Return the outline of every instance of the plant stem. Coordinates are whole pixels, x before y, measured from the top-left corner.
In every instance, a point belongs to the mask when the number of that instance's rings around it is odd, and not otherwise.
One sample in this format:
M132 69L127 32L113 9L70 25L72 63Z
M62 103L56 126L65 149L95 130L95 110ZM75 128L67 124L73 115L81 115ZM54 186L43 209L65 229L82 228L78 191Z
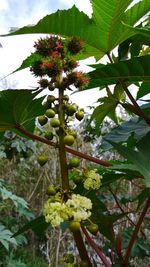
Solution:
M88 232L85 227L82 227L82 230L86 237L88 241L91 246L95 251L99 257L100 257L102 261L105 266L106 267L112 267L112 266L108 261L106 257L101 250L94 241L88 233Z
M59 111L58 115L60 123L59 134L59 159L60 163L61 175L62 187L63 191L67 193L69 190L69 185L68 172L67 161L65 147L64 138L65 134L64 130L65 124L64 112L63 105L63 97L64 91L61 87L59 90Z
M125 92L132 103L136 111L135 115L136 114L137 114L142 118L144 119L146 123L150 126L150 118L145 115L145 114L136 101L128 89L128 88L124 80L120 79L119 80L120 84ZM110 53L107 53L107 55L111 63L113 64L113 61L110 55Z
M107 167L109 167L113 165L110 162L99 159L86 154L75 150L69 147L65 146L66 153L67 152L71 154L75 155L79 157L90 161L101 165ZM58 147L57 143L46 139L46 138L41 137L34 134L21 127L20 125L16 125L15 128L17 130L21 133L25 135L27 137L32 138L30 139L35 140L46 144L49 145L56 147Z
M129 90L128 89L125 82L123 81L125 80L121 80L119 81L122 87L126 93L128 97L132 103L136 110L136 111L140 117L144 119L146 123L150 126L150 121L149 117L147 117L136 101L133 97Z
M121 266L122 267L127 267L128 265L128 263L131 252L132 249L136 239L141 225L143 221L148 209L150 205L150 198L149 198L146 203L142 212L136 225L132 236L130 241L125 255L124 260Z
M88 267L92 267L92 264L88 255L87 250L83 241L83 240L80 230L78 231L74 233L73 232L74 239L76 243L79 253L80 257L82 260L87 262L88 263Z
M136 226L136 225L126 213L126 211L124 211L124 210L120 204L118 199L116 195L113 191L111 187L112 186L109 186L109 190L113 196L115 200L117 205L122 212L123 213L125 213L125 215L128 220L128 222L129 220L131 224L135 226ZM141 233L146 240L146 237L143 231L141 229Z

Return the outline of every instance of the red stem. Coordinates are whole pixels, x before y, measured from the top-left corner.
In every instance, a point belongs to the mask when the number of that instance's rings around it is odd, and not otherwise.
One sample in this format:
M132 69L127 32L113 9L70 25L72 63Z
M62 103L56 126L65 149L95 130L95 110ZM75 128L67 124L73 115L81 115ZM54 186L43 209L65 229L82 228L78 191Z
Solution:
M89 234L85 227L82 227L82 230L86 237L90 245L95 251L97 254L101 259L103 263L106 267L112 267L112 266L108 261L106 258L106 257L101 250L94 241Z
M150 198L149 198L146 203L142 212L136 225L132 236L127 249L124 259L123 264L122 263L121 267L127 267L128 265L128 263L131 252L132 249L136 239L141 225L143 221L148 209L150 205Z
M144 119L146 123L150 126L150 121L149 117L147 117L136 101L133 97L129 90L128 89L125 82L123 81L125 80L119 79L119 81L123 89L132 103L136 110L136 112L140 117ZM111 63L113 64L113 61L109 53L107 53L107 55Z
M82 260L87 262L88 263L88 267L92 267L92 264L89 257L84 243L83 240L80 230L78 231L73 233L74 239L76 243L79 253L80 257Z
M81 152L75 150L69 147L65 147L66 152L70 153L79 157L90 161L104 166L108 167L112 166L112 164L106 161L102 160L96 158L85 154ZM15 127L18 131L22 133L28 137L34 140L36 140L46 144L49 145L53 146L58 147L57 143L54 142L46 139L42 137L35 135L29 132L20 126L18 125L15 126Z

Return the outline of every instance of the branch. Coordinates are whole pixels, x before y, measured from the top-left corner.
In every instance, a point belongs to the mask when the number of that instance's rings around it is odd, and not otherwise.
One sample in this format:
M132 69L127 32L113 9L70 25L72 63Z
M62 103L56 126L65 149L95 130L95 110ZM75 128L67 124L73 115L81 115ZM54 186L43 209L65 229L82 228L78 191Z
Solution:
M121 80L119 81L122 87L126 93L128 97L132 103L136 110L137 114L139 114L139 116L143 118L150 127L150 121L149 117L147 117L136 101L133 97L129 90L128 89L125 82L123 81L125 80Z
M81 260L86 261L88 263L88 267L92 267L92 264L89 258L85 245L83 241L83 240L80 230L78 231L73 233L74 239L76 243L76 245L78 249Z
M66 152L70 153L79 157L90 161L101 165L107 167L109 167L113 165L107 161L101 160L91 156L75 150L70 148L71 147L65 147ZM22 133L26 136L32 139L33 140L34 140L44 143L48 145L54 146L54 147L58 148L58 144L55 142L48 140L47 139L36 135L29 132L25 129L18 125L15 126L15 127L18 131Z
M126 84L124 80L120 79L119 80L119 81L123 89L132 103L136 111L135 114L137 114L142 118L144 119L146 123L150 126L150 118L145 115L145 114L136 101L133 97L129 90L128 89ZM107 55L111 63L113 64L113 61L109 53L107 53Z
M127 249L124 259L123 263L121 267L127 267L128 265L128 263L131 252L132 249L138 234L140 228L144 218L150 205L150 197L147 201L143 210L136 225L132 236Z
M88 232L85 227L82 227L82 230L86 237L90 245L95 251L99 257L100 257L102 261L105 266L106 267L112 267L112 266L108 261L106 258L106 257L101 250L94 241L88 233Z
M109 186L109 190L113 196L115 200L117 205L122 212L123 213L125 213L126 218L129 220L132 225L136 226L136 225L126 213L120 204L117 197L114 193L111 187L112 186ZM141 232L145 239L146 239L146 237L143 231L141 229Z

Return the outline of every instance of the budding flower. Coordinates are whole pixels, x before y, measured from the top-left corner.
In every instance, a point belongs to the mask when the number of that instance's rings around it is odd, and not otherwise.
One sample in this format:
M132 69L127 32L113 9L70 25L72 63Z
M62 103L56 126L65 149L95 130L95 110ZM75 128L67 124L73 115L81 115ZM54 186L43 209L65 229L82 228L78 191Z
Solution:
M85 175L86 177L86 178L84 182L84 188L88 190L91 189L96 190L100 188L101 184L101 182L102 176L95 172L98 170L95 169L93 170L88 171Z
M63 221L72 219L78 222L80 222L83 220L85 220L91 216L91 212L90 211L92 208L92 204L91 200L85 197L78 194L72 194L72 195L66 202L62 202L61 198L58 199L58 195L52 199L51 198L45 203L43 211L43 214L47 223L51 223L52 226L55 227L59 226Z

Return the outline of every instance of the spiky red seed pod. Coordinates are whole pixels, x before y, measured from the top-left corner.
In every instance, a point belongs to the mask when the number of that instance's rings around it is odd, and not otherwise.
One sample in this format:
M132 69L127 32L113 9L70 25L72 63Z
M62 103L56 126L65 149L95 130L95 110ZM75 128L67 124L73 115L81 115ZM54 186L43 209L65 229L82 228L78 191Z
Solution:
M43 89L47 88L49 84L49 81L46 79L42 79L38 82Z
M71 54L76 54L78 53L82 50L83 46L83 42L79 39L81 38L76 37L72 37L69 41L67 46L69 51Z

